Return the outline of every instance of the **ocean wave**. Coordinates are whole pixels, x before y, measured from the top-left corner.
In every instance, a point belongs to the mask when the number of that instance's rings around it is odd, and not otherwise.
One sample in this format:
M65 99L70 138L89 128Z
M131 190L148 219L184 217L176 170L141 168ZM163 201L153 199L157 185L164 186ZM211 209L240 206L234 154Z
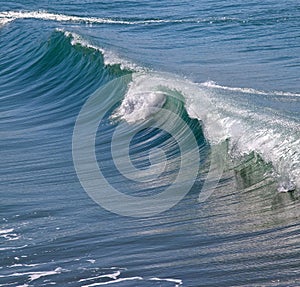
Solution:
M14 72L11 77L7 76L10 82L22 79L25 81L29 79L28 73L34 73L43 79L44 84L58 73L62 75L68 74L70 78L86 78L85 84L95 83L99 87L109 79L122 76L124 71L132 73L132 79L128 86L120 105L111 115L111 119L118 118L131 123L150 119L156 111L162 109L170 97L178 99L184 106L173 104L175 114L182 115L185 110L190 119L198 119L206 139L212 147L222 142L228 142L229 153L234 160L239 161L244 156L255 152L267 163L271 163L280 183L277 190L284 191L291 190L300 185L300 157L299 146L300 140L298 120L277 112L277 110L258 105L249 98L245 99L248 95L261 98L265 96L278 102L282 102L282 96L285 102L293 102L300 95L283 91L271 92L258 91L250 88L233 88L219 85L213 82L195 83L171 74L152 72L145 68L141 68L129 61L123 59L107 49L103 49L97 44L93 44L88 40L76 33L59 29L50 36L50 41L39 47L37 59L33 58L29 69L25 70L20 62L20 77ZM74 91L69 96L73 98L72 105L80 105L74 97L79 91L87 87L81 85L80 87L74 87ZM43 99L43 111L48 110L45 101L52 107L52 96L47 100ZM89 58L85 53L81 53L81 49L87 49L89 55L95 53L100 58ZM55 90L64 89L66 81L59 81ZM74 77L70 73L69 66L71 62L77 68L72 70ZM101 80L97 84L94 76L96 72ZM65 96L55 104L60 105L61 101L65 101L67 96ZM115 64L121 69L108 69ZM68 104L58 109L68 110ZM78 61L78 52L84 61ZM64 112L63 118L69 117ZM32 115L37 120L36 115ZM56 96L64 94L60 93Z
M63 29L59 29L59 28L55 30L62 33L66 36L66 37L71 39L71 44L74 45L79 45L98 51L103 55L104 59L104 64L107 65L120 65L120 69L125 69L133 71L141 71L146 69L141 67L140 67L134 63L127 60L123 59L120 57L115 53L111 51L109 51L99 46L93 44L88 41L78 34L74 32L66 31Z
M300 157L299 146L300 142L299 123L294 122L289 119L272 112L255 111L251 106L245 107L235 104L225 97L220 97L220 89L227 90L233 93L238 92L249 93L259 95L264 93L257 92L253 89L234 89L205 83L198 85L194 83L174 77L174 75L158 74L144 74L134 75L133 80L117 113L125 120L129 122L134 122L145 119L151 115L150 110L153 106L159 108L163 106L166 94L163 87L178 91L185 99L185 107L191 118L196 118L202 122L204 131L207 139L213 144L229 140L229 152L234 160L240 160L244 156L254 152L261 156L264 161L272 164L280 182L278 190L283 191L294 190L296 185L300 187ZM283 92L271 93L266 94L274 97L279 96L294 97L299 95Z
M294 70L298 62L293 40L297 29L297 16L294 7L272 6L259 3L232 5L223 1L203 7L187 1L165 3L158 1L126 3L122 1L82 5L77 0L48 5L39 2L32 6L7 2L6 9L45 7L50 11L0 11L0 102L2 163L3 213L0 234L0 286L79 286L83 287L112 286L159 286L164 287L232 285L297 285L299 278L297 271L298 261L296 243L299 239L300 155L300 105ZM95 194L89 193L81 179L83 173L90 188L95 188ZM81 169L78 173L75 152L81 151ZM182 71L180 75L156 71L156 67L170 71ZM77 133L77 123L83 123L81 133ZM234 62L234 56L244 54ZM238 74L243 66L245 74ZM161 48L168 57L164 57Z

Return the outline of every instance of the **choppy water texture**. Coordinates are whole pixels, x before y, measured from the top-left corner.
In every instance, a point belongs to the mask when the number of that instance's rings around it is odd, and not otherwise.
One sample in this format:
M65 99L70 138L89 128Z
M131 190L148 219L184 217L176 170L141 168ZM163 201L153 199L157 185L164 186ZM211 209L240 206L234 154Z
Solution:
M298 1L142 1L72 1L0 1L0 180L0 286L168 286L300 286L300 228L299 224L300 152L300 38L299 34L300 6ZM92 158L105 180L99 183L97 174L90 170ZM114 197L110 192L112 187L126 196ZM148 198L160 199L149 205L143 205ZM100 190L105 196L99 197L93 190ZM91 142L95 148L92 152L88 149ZM96 123L94 135L89 130ZM126 197L136 200L127 204Z

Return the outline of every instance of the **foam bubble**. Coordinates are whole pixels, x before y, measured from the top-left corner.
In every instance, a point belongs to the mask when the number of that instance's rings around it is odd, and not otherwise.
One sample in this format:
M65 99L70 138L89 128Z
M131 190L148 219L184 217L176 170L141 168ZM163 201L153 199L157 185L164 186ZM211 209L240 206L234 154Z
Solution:
M156 81L148 81L149 79L147 75L139 75L135 74L133 77L133 81L130 83L129 88L121 105L112 117L120 117L130 123L132 123L149 118L154 112L159 110L163 105L166 99L164 93L157 88L159 84L156 78ZM155 83L155 85L152 84Z

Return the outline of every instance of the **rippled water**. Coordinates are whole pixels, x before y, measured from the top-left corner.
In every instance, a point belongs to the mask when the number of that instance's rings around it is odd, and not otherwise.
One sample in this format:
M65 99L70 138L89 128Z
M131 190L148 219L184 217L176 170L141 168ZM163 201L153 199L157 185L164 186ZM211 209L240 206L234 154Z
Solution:
M0 286L194 286L300 286L299 215L300 158L299 29L300 7L298 1L290 0L283 3L271 0L262 2L234 1L73 1L0 1L0 154L1 158L0 183Z

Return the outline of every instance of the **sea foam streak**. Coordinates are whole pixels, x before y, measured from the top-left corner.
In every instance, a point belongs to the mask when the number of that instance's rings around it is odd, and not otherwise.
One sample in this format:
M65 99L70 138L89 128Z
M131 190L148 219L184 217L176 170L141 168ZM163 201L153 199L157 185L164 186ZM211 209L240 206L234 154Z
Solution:
M108 278L116 280L120 275L122 273L119 271L117 271L111 274L107 274L101 275L94 277L82 279L81 279L77 282L82 282L89 281L97 279Z
M175 287L178 287L183 284L182 280L178 279L168 278L159 278L153 277L155 278L150 278L150 281L162 281L171 282L176 284Z
M52 13L42 10L36 11L8 11L0 12L0 18L4 18L12 20L19 19L35 19L52 21L65 22L70 22L92 24L108 24L131 25L145 25L149 24L170 23L185 23L190 22L195 23L206 22L209 20L185 19L154 19L136 20L128 21L130 20L112 19L108 18L88 17L60 14ZM220 19L213 19L216 20L220 21Z
M63 269L59 267L54 270L50 271L44 271L30 272L14 273L7 275L4 276L0 275L0 278L12 277L18 277L23 276L25 275L29 277L29 281L33 281L38 279L42 277L59 274L64 271L63 270Z
M270 92L258 90L251 88L230 87L220 85L213 81L206 81L206 82L199 84L204 87L213 88L231 91L236 92L246 93L251 94L261 95L280 96L285 96L300 97L300 94L298 93L287 92L281 91L274 91Z
M117 20L102 18L86 17L74 16L62 14L49 13L46 11L39 10L41 11L27 11L29 12L24 11L14 12L16 11L1 12L0 14L0 18L4 18L13 20L18 19L34 19L54 21L63 22L70 22L87 23L110 24L128 24L126 25L134 24L134 22L127 21Z

